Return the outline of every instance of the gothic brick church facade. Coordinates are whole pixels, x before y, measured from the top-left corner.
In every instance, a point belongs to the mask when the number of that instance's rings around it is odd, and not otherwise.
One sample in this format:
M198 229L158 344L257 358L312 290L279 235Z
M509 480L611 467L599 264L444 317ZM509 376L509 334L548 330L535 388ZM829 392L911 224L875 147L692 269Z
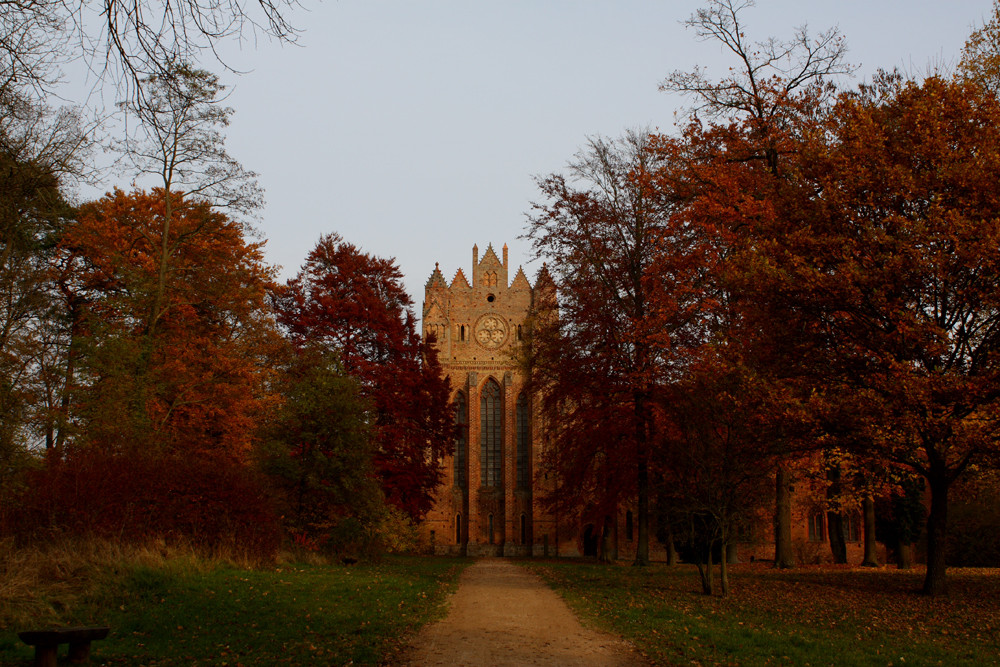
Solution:
M555 520L541 511L538 501L543 491L536 480L540 437L534 402L525 387L525 378L513 356L524 337L526 320L541 290L554 289L544 268L533 287L520 267L511 279L507 245L500 259L490 245L480 259L478 247L474 245L471 277L459 269L449 284L437 266L426 284L422 323L424 337L435 336L442 365L451 382L458 430L454 456L445 463L445 482L437 491L436 503L423 524L424 535L437 553L480 555L555 555L559 533Z
M554 516L545 512L540 501L547 491L545 474L537 474L543 441L536 400L527 392L526 379L514 356L524 337L526 321L538 299L556 288L544 266L532 286L520 267L511 279L506 244L500 259L490 245L480 259L478 247L473 247L471 277L459 268L449 284L437 265L426 283L422 316L423 338L434 337L443 369L450 380L458 434L453 457L444 461L445 480L436 492L435 504L421 525L422 537L434 553L477 556L596 556L598 530L592 525L581 525L579 516ZM796 493L793 515L793 540L799 561L827 560L825 515L816 499L823 495L818 490ZM618 558L633 559L636 543L632 508L624 507L612 523ZM773 556L770 520L763 516L753 538L739 545L739 559L767 559ZM848 529L846 538L852 559L862 551L857 529ZM666 559L666 546L651 538L649 555L656 560ZM858 523L855 511L848 520L848 526Z

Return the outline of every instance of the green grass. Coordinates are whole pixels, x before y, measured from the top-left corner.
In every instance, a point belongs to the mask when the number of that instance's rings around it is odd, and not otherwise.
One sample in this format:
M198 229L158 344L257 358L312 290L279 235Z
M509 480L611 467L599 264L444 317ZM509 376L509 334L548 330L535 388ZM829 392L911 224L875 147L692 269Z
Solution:
M346 566L289 565L269 570L249 570L223 565L207 565L174 560L154 567L129 567L106 573L93 592L58 620L63 624L104 624L113 628L108 638L94 644L91 664L118 665L311 665L378 664L390 658L408 633L444 613L442 603L467 560L393 557L379 564ZM19 642L15 628L0 629L0 665L29 665L33 650Z
M887 569L807 568L780 572L758 565L734 566L731 578L732 592L728 598L702 596L696 570L691 566L637 568L583 563L526 563L543 577L562 595L576 612L593 624L627 638L655 664L824 665L1000 665L1000 570L955 570L950 573L950 596L935 599L917 595L923 573Z

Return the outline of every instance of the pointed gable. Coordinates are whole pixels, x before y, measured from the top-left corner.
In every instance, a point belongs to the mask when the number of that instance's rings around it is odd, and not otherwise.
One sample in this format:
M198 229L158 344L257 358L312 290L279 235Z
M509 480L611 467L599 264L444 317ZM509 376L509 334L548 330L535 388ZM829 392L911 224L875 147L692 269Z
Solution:
M490 288L507 287L507 277L506 266L500 261L490 243L486 251L476 267L474 267L474 283L476 287L485 287Z
M439 302L436 299L431 301L423 314L423 319L427 322L439 322L446 321L446 318L444 310Z
M547 264L543 263L543 264L536 278L536 281L534 289L549 288L554 288L554 281L550 273L547 268Z
M426 289L442 288L447 290L447 284L443 276L440 271L438 263L435 263L435 268L425 285Z
M502 267L502 264L492 247L490 243L480 262L480 266L493 264L498 267Z
M530 290L531 288L530 284L524 273L523 268L519 266L518 270L514 278L510 287L511 290Z
M465 276L463 270L459 268L454 277L451 286L452 289L458 288L465 289L470 289L471 287L469 282Z

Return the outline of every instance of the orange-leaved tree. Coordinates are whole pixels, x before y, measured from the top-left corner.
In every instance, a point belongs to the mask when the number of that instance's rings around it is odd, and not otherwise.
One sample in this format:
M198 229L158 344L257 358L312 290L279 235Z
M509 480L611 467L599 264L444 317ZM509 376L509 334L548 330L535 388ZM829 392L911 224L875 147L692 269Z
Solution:
M159 193L116 191L81 207L60 237L57 285L70 312L73 351L66 360L71 399L66 404L72 433L38 473L34 493L23 506L41 522L73 531L132 539L181 536L209 543L232 542L266 556L276 547L276 523L262 481L251 471L250 455L261 417L273 404L273 359L285 346L273 322L267 296L273 285L273 270L263 263L260 244L245 241L243 227L203 203L189 202L174 211L172 260L159 310L159 325L151 335L146 325L158 291L164 197Z
M73 281L86 292L84 363L77 381L77 419L82 421L81 436L90 446L119 451L141 449L185 455L203 454L239 462L247 460L259 416L273 400L269 392L270 358L281 346L266 298L273 285L273 269L263 262L261 243L247 243L243 226L214 211L207 203L187 202L173 213L170 271L163 277L160 271L164 232L165 199L162 193L116 191L81 208L77 220L67 227L61 242L62 252L72 259ZM151 332L147 322L155 309L159 325Z
M797 137L810 128L832 97L831 80L852 70L845 62L846 46L835 28L811 36L804 25L790 39L749 40L742 14L755 3L751 0L711 0L685 23L699 38L715 42L732 56L734 64L720 80L712 80L703 69L673 72L661 85L661 90L682 94L693 100L690 115L679 139L658 138L654 146L667 154L661 188L672 191L683 204L676 214L702 241L708 294L721 306L720 315L727 321L714 324L715 332L743 351L744 361L772 385L795 377L796 347L801 344L794 329L766 325L774 320L766 305L747 290L747 270L772 242L775 222L787 219L787 210L795 211L794 221L807 216L810 194L799 186ZM775 566L790 567L795 563L791 547L791 460L799 450L800 441L787 443L787 455L776 464Z
M973 466L997 464L1000 435L1000 290L1000 199L990 177L1000 169L1000 100L977 83L932 76L919 83L885 75L874 85L840 99L823 130L802 143L804 174L814 194L811 215L776 240L767 253L768 267L754 274L762 296L806 342L818 387L841 403L847 395L873 426L855 433L850 443L864 453L921 473L931 492L925 593L944 592L948 489Z

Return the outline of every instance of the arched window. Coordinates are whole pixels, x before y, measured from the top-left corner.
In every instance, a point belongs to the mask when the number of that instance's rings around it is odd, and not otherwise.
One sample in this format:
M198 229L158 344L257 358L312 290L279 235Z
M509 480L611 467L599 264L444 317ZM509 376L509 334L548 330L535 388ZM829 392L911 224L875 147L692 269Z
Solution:
M485 487L499 487L502 483L501 471L502 459L503 427L501 389L498 383L491 378L487 382L483 388L481 398L481 455L480 459L481 475L481 484Z
M460 328L460 338L461 342L466 340L466 329L465 325L461 325Z
M808 518L808 534L809 540L816 542L825 540L824 519L824 514L820 510L811 514Z
M462 515L457 513L455 520L455 536L456 544L461 544L461 527Z
M527 533L526 516L523 512L520 516L520 541L522 545L527 544Z
M487 527L488 535L488 540L489 544L494 544L494 519L493 514L488 514L488 523Z
M530 437L528 399L522 392L518 397L516 404L516 483L518 489L528 489L530 485L530 474L529 470L530 458Z
M463 490L467 488L467 475L468 421L467 403L464 393L459 391L455 399L455 420L456 428L454 462L454 472L455 486Z

